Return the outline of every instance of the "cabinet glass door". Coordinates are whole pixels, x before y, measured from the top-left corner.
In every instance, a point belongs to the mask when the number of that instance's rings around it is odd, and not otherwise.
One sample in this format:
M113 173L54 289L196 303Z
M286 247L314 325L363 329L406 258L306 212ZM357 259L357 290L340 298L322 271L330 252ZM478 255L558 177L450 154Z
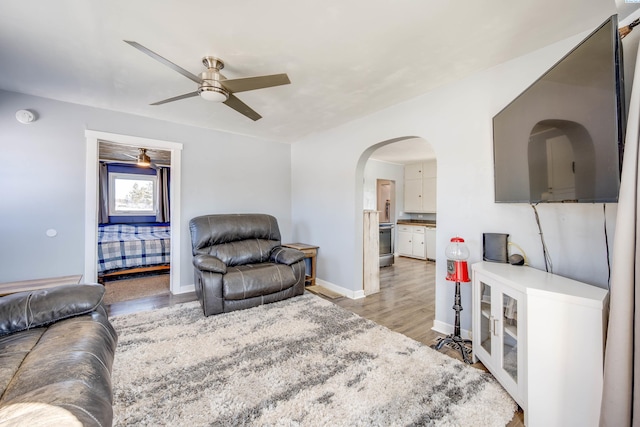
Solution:
M481 281L480 307L481 311L480 332L481 346L490 356L492 352L492 346L493 320L491 313L491 286Z
M518 321L517 317L518 311L518 300L506 294L503 294L502 319L503 330L502 343L502 349L503 369L517 384L518 380L517 351L518 337Z

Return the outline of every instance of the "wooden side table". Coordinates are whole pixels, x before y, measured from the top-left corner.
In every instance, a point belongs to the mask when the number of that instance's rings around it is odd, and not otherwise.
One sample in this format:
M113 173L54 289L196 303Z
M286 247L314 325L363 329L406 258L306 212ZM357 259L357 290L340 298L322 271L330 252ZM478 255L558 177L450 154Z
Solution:
M311 286L315 286L316 274L316 262L317 252L318 246L311 245L303 243L286 243L281 246L292 248L302 251L305 255L305 258L311 258L311 268L310 275L306 275L305 284L308 282Z

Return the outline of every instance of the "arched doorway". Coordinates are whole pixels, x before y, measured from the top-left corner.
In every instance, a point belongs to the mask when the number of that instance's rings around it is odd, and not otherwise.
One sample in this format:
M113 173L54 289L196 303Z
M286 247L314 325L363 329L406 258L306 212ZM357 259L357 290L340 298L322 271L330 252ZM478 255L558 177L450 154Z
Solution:
M435 204L436 178L434 167L434 176L410 180L405 178L405 170L408 166L427 165L421 162L430 162L435 165L435 152L431 144L423 138L408 136L385 141L374 145L364 152L360 159L356 175L357 183L362 183L362 189L356 188L356 194L361 194L361 199L357 200L356 206L362 203L356 218L362 218L364 211L379 211L379 223L383 223L383 227L392 227L392 249L397 255L398 239L398 231L395 223L397 219L416 220L420 218L429 219L435 224ZM421 197L426 186L433 195L433 206L415 208L410 212L406 209L416 203L408 203L406 198L418 191ZM376 276L368 272L363 275L363 289L376 288L375 283L372 287L367 281L376 280ZM363 243L363 259L365 265L373 265L369 257L377 255L366 250ZM385 194L386 186L394 189L392 196L383 201L379 200L381 194ZM435 251L435 228L429 228L429 241L433 242L431 251ZM426 239L419 242L422 246L424 255L422 258L426 260ZM374 232L361 229L363 235L370 235ZM389 266L393 264L385 260L380 266ZM380 250L388 247L381 241L379 245ZM380 232L385 238L388 232ZM386 256L380 252L381 260ZM362 223L370 224L370 220Z

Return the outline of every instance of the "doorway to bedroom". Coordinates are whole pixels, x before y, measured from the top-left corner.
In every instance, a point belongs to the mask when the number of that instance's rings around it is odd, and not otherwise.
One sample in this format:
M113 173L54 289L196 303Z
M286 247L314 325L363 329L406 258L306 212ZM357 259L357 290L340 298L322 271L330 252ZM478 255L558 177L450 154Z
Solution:
M180 188L182 156L182 143L89 130L85 130L86 141L85 233L84 282L98 282L98 233L99 223L105 223L104 217L99 221L100 156L99 151L103 143L103 152L107 143L112 144L112 149L122 156L114 159L121 163L138 163L138 157L149 164L148 169L164 164L171 167L166 182L168 189L165 193L169 201L169 210L164 219L158 219L148 211L148 201L141 187L145 184L144 180L155 180L164 186L163 178L135 177L139 199L131 205L115 205L115 200L111 201L114 205L106 207L107 216L112 216L113 211L140 209L144 212L135 212L143 216L147 216L150 223L156 223L164 221L170 236L164 247L169 247L169 255L162 292L167 292L167 281L171 297L178 294L192 291L193 285L180 286L181 227L171 227L171 224L180 224ZM114 232L130 231L131 223L119 221L121 229ZM118 175L120 170L113 178L111 185L115 185L116 178L122 179L131 178L130 174ZM142 257L153 257L153 251L148 252L144 248ZM103 179L102 185L108 188L109 182ZM160 232L155 229L140 230L142 231ZM161 159L168 154L168 160ZM119 215L123 217L137 215ZM150 203L155 207L156 201ZM164 261L155 264L166 264ZM129 243L134 245L139 243Z
M170 185L171 177L171 151L161 149L119 144L100 140L98 144L98 214L97 237L97 266L98 282L104 284L106 291L104 301L108 304L144 298L150 298L170 294L171 246L171 225L170 221L171 203Z

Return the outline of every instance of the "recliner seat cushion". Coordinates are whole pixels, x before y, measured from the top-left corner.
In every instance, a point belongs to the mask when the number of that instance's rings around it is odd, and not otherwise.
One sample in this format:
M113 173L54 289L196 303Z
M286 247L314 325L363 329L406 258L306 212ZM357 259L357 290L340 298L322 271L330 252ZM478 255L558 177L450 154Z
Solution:
M223 277L223 295L225 299L232 300L238 300L265 295L277 292L292 286L300 279L295 277L294 270L289 266L282 264L266 263L237 266L228 268L227 272Z
M2 396L20 367L24 359L29 353L38 343L42 335L46 330L46 328L37 328L9 335L0 336L0 396Z

